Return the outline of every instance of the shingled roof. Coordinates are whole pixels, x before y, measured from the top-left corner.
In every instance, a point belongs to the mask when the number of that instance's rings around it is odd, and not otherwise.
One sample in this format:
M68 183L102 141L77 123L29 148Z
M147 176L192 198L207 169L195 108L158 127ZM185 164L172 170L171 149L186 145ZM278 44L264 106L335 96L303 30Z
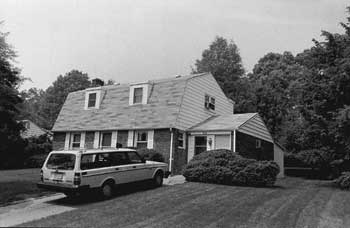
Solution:
M207 73L149 81L150 91L147 105L129 105L129 94L130 84L125 84L105 86L101 87L101 101L99 109L88 110L84 110L85 96L86 90L77 91L69 94L61 110L52 130L56 132L63 131L83 131L136 129L155 129L175 127L187 81L192 78L207 75Z
M271 142L273 142L273 139L266 126L262 119L258 113L245 113L243 114L232 114L228 115L216 116L211 117L199 124L189 129L189 131L195 132L206 131L204 132L211 131L231 131L236 130L243 133Z
M256 115L258 114L256 113L245 113L243 114L234 114L222 116L214 116L191 128L190 131L208 131L227 130L236 130L247 121Z

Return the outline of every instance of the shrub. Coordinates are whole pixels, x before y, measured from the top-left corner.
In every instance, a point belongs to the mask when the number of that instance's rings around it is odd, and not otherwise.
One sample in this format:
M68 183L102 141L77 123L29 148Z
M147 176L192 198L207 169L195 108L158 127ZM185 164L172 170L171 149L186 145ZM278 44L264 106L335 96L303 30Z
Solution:
M36 154L38 155L34 155L26 159L24 163L24 167L27 168L41 168L48 154Z
M207 151L195 156L188 164L185 169L183 174L187 181L214 183L232 185L263 186L270 186L275 183L279 170L279 166L274 161L256 161L258 160L244 158L228 150L219 149L221 150L217 150Z
M139 149L138 152L143 158L147 160L160 162L164 162L165 159L164 158L162 154L157 152L153 149L142 148L144 149Z
M285 153L284 156L284 163L285 167L308 167L308 166L302 159L298 154L294 153Z
M336 179L335 179L333 183L338 187L342 189L346 189L349 190L350 188L350 172L344 172L343 174Z

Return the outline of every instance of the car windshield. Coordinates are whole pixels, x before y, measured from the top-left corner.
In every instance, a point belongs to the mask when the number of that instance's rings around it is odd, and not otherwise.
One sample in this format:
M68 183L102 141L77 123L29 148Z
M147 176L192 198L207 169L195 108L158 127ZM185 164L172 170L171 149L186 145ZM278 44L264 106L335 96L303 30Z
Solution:
M54 169L69 170L73 170L75 165L75 160L76 156L73 154L51 154L51 155L48 160L46 167L50 169Z

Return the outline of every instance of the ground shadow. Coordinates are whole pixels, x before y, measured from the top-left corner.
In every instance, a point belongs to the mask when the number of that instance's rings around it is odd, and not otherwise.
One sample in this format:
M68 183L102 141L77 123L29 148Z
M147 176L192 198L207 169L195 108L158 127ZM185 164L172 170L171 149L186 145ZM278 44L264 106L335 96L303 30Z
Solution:
M81 206L92 203L99 202L106 200L102 196L99 190L100 189L93 189L73 197L65 197L55 200L46 203L64 206ZM112 198L111 199L143 191L153 190L155 188L147 181L143 182L139 182L121 185L117 185L115 188L114 194Z
M286 167L284 171L286 176L304 178L302 179L319 180L327 180L326 176L323 174L317 169L306 168L300 167Z

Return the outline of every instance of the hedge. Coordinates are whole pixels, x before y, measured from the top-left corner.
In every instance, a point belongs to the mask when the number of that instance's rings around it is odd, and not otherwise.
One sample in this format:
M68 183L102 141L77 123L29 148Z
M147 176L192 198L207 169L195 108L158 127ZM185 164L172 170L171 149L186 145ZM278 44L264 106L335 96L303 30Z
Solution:
M343 174L336 179L335 179L333 183L334 183L336 187L338 187L342 189L346 189L349 190L350 188L350 172L344 172Z
M162 154L158 152L157 153L154 149L150 149L144 148L143 149L139 149L138 152L143 158L147 160L160 162L164 162L165 160Z
M272 186L276 181L279 170L278 164L272 161L258 161L254 159L250 159L244 158L229 150L220 149L220 150L207 151L195 156L188 164L185 169L183 174L187 181L200 182L213 183L231 185L260 186Z

